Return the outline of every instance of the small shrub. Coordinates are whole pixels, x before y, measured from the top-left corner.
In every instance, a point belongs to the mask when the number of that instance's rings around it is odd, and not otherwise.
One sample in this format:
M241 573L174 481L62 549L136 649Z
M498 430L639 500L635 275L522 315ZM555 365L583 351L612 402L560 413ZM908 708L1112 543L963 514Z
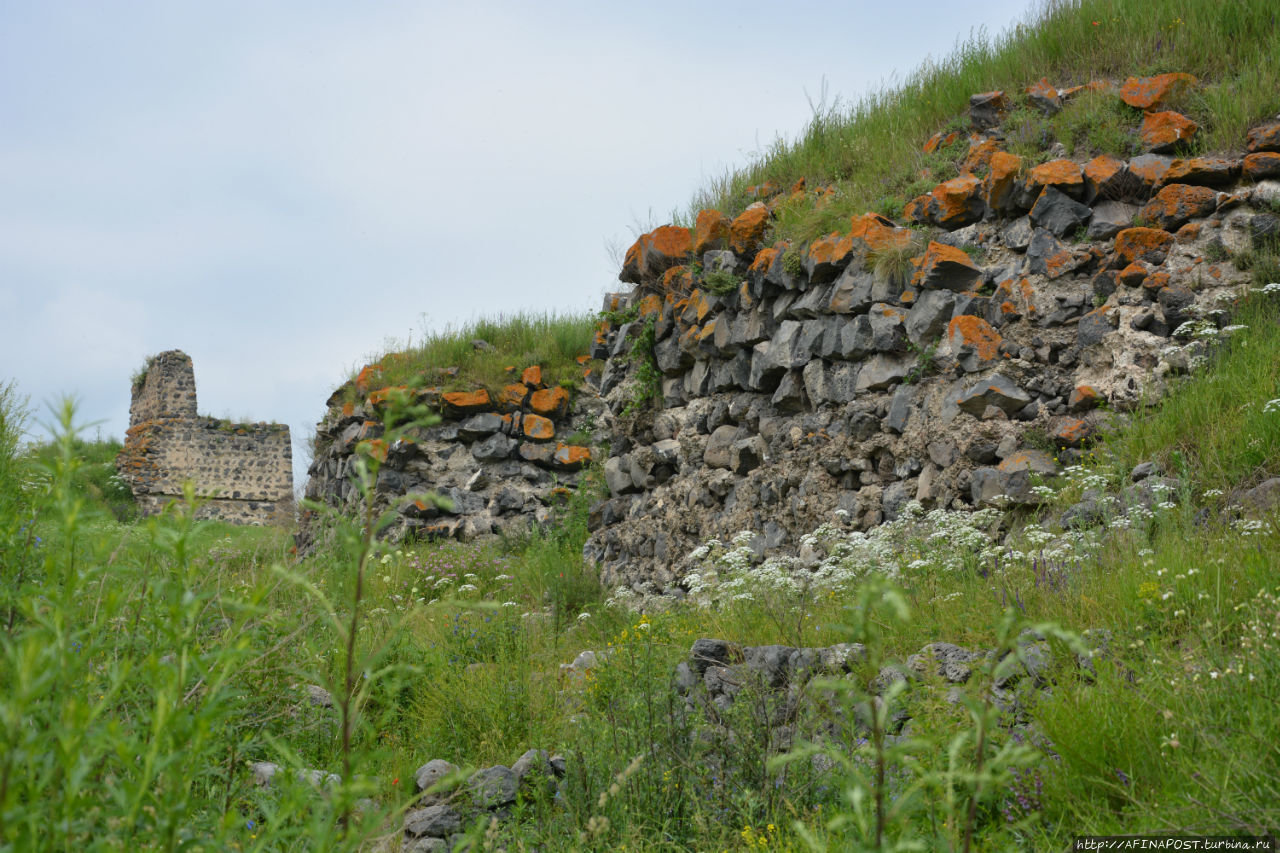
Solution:
M936 369L936 354L941 342L940 340L935 340L926 346L922 347L912 342L908 342L908 350L918 356L916 364L903 379L904 384L914 384L933 374Z
M801 277L804 273L804 268L799 247L791 247L784 252L782 258L782 266L784 271L789 275L793 277Z
M702 282L706 289L718 296L725 296L736 292L740 284L740 279L727 269L718 269L703 275Z

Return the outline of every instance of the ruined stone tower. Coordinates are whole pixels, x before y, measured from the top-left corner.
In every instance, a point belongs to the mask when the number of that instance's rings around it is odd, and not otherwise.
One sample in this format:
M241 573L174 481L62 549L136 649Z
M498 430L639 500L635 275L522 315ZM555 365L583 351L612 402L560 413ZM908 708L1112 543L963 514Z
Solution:
M262 524L282 521L292 499L291 439L288 426L262 423L239 424L198 415L193 366L190 357L176 349L149 358L145 372L133 384L129 426L125 444L116 462L120 475L129 483L144 515L155 514L171 501L182 497L184 483L191 480L196 496L203 502L197 515L242 524Z

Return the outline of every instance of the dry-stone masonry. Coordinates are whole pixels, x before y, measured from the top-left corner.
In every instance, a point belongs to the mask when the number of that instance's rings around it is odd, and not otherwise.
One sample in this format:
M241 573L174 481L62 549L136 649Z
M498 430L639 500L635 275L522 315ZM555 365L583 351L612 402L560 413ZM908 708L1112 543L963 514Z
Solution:
M383 414L393 389L383 384L381 363L365 366L355 379L339 388L329 399L327 413L317 428L315 452L305 496L338 508L358 506L361 496L351 477L356 450L362 441L381 462L374 493L379 509L394 507L399 513L389 532L392 538L472 539L498 533L512 533L549 519L552 505L566 498L591 458L591 449L580 441L593 434L603 409L589 370L574 390L544 382L541 367L534 364L511 376L509 382L495 393L483 388L448 392L439 387L412 389L413 399L440 413L441 421L432 427L417 428L390 444L383 440ZM456 377L457 367L441 369L442 381ZM429 492L445 499L444 505L417 496Z
M940 134L925 147L958 146L962 174L905 205L902 224L875 213L852 217L847 229L802 246L766 242L771 219L782 204L809 196L820 206L830 189L752 187L758 199L735 219L704 209L692 228L664 226L640 237L627 253L620 278L634 289L608 296L593 355L608 359L601 379L613 440L604 469L611 497L593 510L587 551L608 584L675 592L698 543L752 531L758 553L796 552L800 537L841 511L865 529L894 517L908 500L946 509L993 503L1035 504L1037 483L1074 461L1108 419L1161 399L1171 378L1196 368L1213 340L1230 333L1233 306L1250 280L1230 260L1279 234L1280 122L1250 132L1246 155L1178 158L1195 128L1161 106L1179 88L1196 84L1187 74L1090 85L1113 92L1132 108L1147 152L1126 160L1108 154L1071 160L1061 148L1036 165L1006 150L1000 119L1018 100L1002 91L973 97L969 136ZM1058 90L1042 81L1026 94L1026 103L1050 113L1078 90ZM660 400L657 410L635 414L630 402L649 393Z
M235 424L197 414L197 400L192 361L185 353L173 349L150 358L145 375L133 385L129 429L116 465L122 477L129 483L144 515L156 514L168 503L183 497L184 483L190 481L200 502L198 516L245 524L264 524L288 520L292 501L291 433L285 424Z
M608 585L677 593L697 544L750 531L758 555L796 553L802 536L840 513L865 530L895 517L907 502L954 509L990 504L1036 504L1038 484L1078 459L1109 420L1162 399L1173 378L1196 369L1214 341L1231 334L1233 309L1251 279L1232 262L1280 237L1280 120L1250 130L1243 153L1189 156L1199 128L1168 106L1198 82L1188 74L1168 74L1060 89L1043 80L1021 93L987 92L971 98L968 132L939 132L924 149L949 155L960 173L905 204L896 220L875 212L853 216L845 229L800 246L771 238L774 215L787 203L830 204L833 188L767 183L749 189L755 200L736 217L703 209L691 228L666 225L641 236L627 252L619 278L633 289L607 296L591 356L606 361L597 386L547 409L536 404L550 390L524 377L501 392L422 389L413 393L441 409L445 422L377 450L385 460L377 485L380 503L400 510L395 532L472 538L543 520L559 486L573 486L592 451L561 443L567 429L585 433L599 450L610 496L592 509L586 552ZM1131 109L1136 157L1070 155L1061 145L1025 161L1006 144L1003 118L1018 106L1051 114L1082 90L1116 97ZM382 385L373 364L332 399L321 427L307 495L340 507L354 502L350 460L359 442L379 440ZM410 497L429 488L449 498L448 511Z

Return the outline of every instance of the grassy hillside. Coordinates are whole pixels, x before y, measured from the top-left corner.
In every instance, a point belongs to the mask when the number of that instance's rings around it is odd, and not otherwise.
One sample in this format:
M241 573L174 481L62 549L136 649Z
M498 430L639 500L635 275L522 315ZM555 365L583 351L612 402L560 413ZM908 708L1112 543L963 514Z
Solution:
M478 545L389 546L376 540L379 518L331 519L334 546L296 562L287 531L193 522L189 506L143 522L115 509L106 445L80 441L68 406L56 441L34 451L18 444L26 412L9 385L0 395L0 850L399 850L402 816L415 806L414 770L435 757L469 768L510 763L531 747L566 757L561 790L527 789L504 823L462 826L477 850L1063 850L1081 833L1260 833L1280 826L1280 575L1280 518L1237 511L1242 491L1280 473L1280 295L1260 292L1278 277L1275 250L1251 258L1255 290L1234 311L1241 328L1161 404L1123 423L1057 485L1038 512L911 515L863 538L832 518L811 540L839 570L804 588L725 545L708 548L687 601L649 601L604 590L580 556L598 478L562 509L554 525L525 539ZM1275 13L1267 2L1054 3L1038 19L993 45L975 38L891 91L820 113L804 136L706 191L694 205L734 210L762 180L833 182L837 201L783 212L778 232L803 238L868 208L902 203L924 167L940 180L947 164L921 160L920 144L962 112L971 92L1177 69L1213 83L1189 108L1212 132L1205 149L1241 141L1248 122L1279 110ZM702 637L811 647L861 641L870 651L856 678L830 687L847 748L800 744L781 751L753 711L768 700L747 692L732 711L684 710L671 674ZM590 319L525 317L449 331L383 362L387 385L458 366L451 382L490 385L531 362L571 380L591 337ZM1046 639L1048 689L1016 693L1025 726L1013 730L989 691L1006 673L979 662L960 696L934 678L874 700L865 687L881 668L940 640L976 649L1016 650L1024 628ZM1101 508L1104 524L1088 532L1060 526L1061 515L1087 495L1122 494L1136 465L1151 462L1179 483L1141 519ZM1095 151L1125 144L1128 116L1087 98L1047 127L1057 139ZM249 764L264 760L285 767L269 788L256 785ZM912 717L903 739L883 738L899 710ZM599 653L594 668L562 669L586 649ZM337 777L315 785L291 771L315 769ZM363 489L377 482L377 459L369 459ZM1073 654L1098 649L1085 666Z
M698 192L689 206L689 221L703 207L735 215L756 198L748 189L772 182L784 190L805 178L810 189L830 185L834 196L810 195L779 210L776 237L806 241L833 231L847 231L849 217L873 210L896 216L906 201L953 177L967 147L924 154L923 145L935 132L962 127L961 117L971 94L996 90L1019 93L1042 78L1059 87L1168 72L1192 72L1208 85L1175 106L1202 125L1193 154L1238 148L1249 126L1280 111L1280 51L1275 50L1276 10L1273 4L1256 0L1223 3L1212 0L1052 0L1016 29L993 38L978 33L960 41L951 53L914 71L898 86L872 92L847 105L838 97L818 103L811 124L792 141L780 140L746 166L726 174ZM1078 148L1124 156L1141 118L1137 112L1085 93L1048 122L1027 113L1025 131L1037 154L1059 140L1074 154Z

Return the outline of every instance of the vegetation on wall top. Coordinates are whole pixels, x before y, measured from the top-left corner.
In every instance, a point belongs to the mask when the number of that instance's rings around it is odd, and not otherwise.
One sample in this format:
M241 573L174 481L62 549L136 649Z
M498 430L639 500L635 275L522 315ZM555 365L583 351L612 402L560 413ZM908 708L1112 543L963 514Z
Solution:
M776 213L775 236L805 242L834 231L847 231L849 217L871 210L901 212L902 204L918 193L922 172L930 173L929 186L951 177L947 156L925 154L921 148L931 135L950 126L955 130L972 94L996 90L1019 93L1042 77L1059 87L1168 72L1190 72L1208 84L1177 106L1202 126L1199 152L1239 148L1249 126L1280 111L1280 51L1276 50L1277 11L1273 3L1208 0L1050 0L1018 27L993 38L979 31L962 40L948 56L928 62L896 85L871 92L850 104L820 97L809 125L792 141L780 139L743 168L729 171L700 190L689 205L687 226L704 207L735 215L756 199L750 189L770 182L786 189L804 177L810 187L831 187L833 191L782 205ZM1129 154L1123 110L1100 98L1084 97L1040 128L1071 150L1080 145L1119 155ZM1134 127L1141 119L1133 110Z

